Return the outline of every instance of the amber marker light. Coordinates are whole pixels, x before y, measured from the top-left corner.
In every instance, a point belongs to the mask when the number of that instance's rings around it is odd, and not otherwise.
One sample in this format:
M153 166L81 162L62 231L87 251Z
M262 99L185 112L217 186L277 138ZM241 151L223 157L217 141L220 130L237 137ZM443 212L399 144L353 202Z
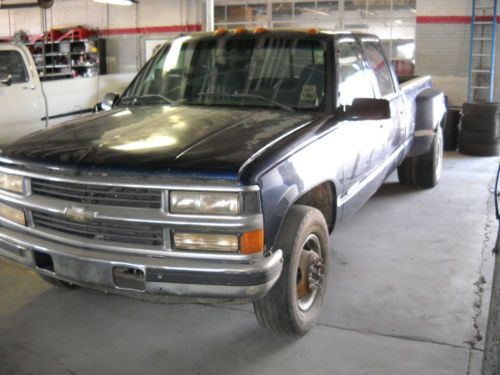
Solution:
M237 35L243 34L246 33L247 30L244 28L237 28L234 30L234 34Z
M220 28L218 29L214 32L215 37L216 36L222 36L226 34L227 33L227 29L221 28Z
M254 32L256 34L262 34L267 32L267 29L262 27L257 27Z
M245 232L240 238L240 252L243 254L250 254L259 253L263 251L264 245L264 231L261 229L253 231Z
M310 35L314 35L318 34L318 30L314 28L311 28L307 30L307 34Z

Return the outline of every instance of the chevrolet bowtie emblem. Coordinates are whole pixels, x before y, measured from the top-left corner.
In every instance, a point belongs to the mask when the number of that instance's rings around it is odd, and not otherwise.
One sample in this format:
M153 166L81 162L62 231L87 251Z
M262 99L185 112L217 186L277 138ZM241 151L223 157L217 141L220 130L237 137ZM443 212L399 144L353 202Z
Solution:
M81 222L85 222L89 221L93 219L97 216L98 212L87 210L85 208L81 207L74 206L70 208L66 208L64 211L64 215L68 218L74 221Z

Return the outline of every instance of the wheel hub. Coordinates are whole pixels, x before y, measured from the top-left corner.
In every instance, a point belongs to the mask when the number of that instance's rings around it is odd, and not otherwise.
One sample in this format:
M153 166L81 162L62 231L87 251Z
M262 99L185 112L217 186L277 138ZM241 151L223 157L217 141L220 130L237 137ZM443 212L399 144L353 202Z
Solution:
M311 235L305 243L301 252L299 262L297 273L297 299L299 308L303 311L307 311L314 303L318 290L323 282L324 274L324 263L320 253L321 249L319 240L315 235Z

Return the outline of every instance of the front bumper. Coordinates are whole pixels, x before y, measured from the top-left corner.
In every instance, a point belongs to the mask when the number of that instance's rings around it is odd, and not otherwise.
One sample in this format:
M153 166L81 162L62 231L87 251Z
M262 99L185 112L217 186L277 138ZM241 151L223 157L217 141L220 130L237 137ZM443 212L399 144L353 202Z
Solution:
M0 227L0 255L25 266L33 268L39 273L45 274L77 285L154 301L193 302L248 302L260 299L270 290L279 277L282 269L282 251L278 250L268 256L245 261L241 260L233 261L225 260L191 259L168 257L157 257L144 255L122 254L76 247L67 245L21 233L4 227ZM124 270L129 270L133 283L129 285L117 276Z

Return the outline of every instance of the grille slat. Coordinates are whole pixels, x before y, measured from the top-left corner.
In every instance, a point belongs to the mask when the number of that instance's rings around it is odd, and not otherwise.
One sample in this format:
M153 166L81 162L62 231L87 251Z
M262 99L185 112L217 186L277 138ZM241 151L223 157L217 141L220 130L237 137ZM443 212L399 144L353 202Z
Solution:
M31 179L31 190L33 194L66 200L85 204L126 207L141 208L152 208L157 209L161 208L162 198L162 190L143 188L136 188L109 186L91 185L34 179Z
M136 244L152 246L159 246L163 245L163 229L157 225L142 225L136 226L136 223L117 223L109 221L93 220L83 223L70 220L63 216L32 211L33 222L36 228L43 228L72 235L102 241L106 241L131 244Z

